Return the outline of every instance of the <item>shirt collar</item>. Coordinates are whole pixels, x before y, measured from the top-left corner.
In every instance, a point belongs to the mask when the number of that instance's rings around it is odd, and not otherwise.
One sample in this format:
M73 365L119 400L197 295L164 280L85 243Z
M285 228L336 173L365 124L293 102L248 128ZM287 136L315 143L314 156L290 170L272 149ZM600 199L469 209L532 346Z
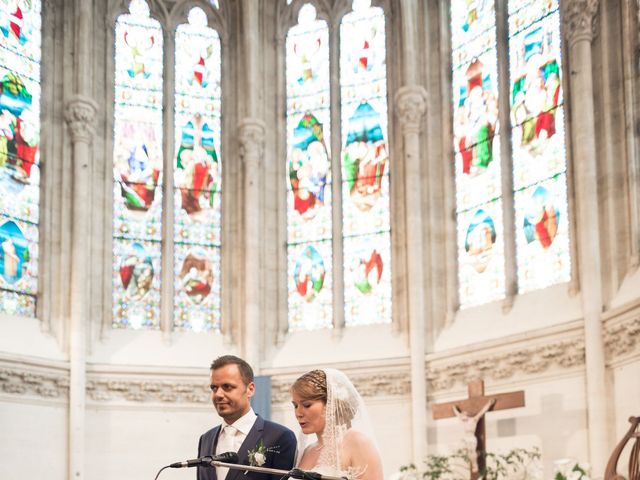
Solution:
M248 435L257 417L257 416L251 407L248 412L237 420L231 424L235 428L243 434ZM223 420L222 427L229 425L226 421Z

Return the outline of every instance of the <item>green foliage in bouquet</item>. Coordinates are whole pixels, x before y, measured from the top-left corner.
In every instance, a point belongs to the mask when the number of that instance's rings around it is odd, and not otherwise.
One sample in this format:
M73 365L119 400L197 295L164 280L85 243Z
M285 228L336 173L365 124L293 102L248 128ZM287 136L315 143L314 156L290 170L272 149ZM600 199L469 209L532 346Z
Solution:
M540 459L540 453L537 448L529 449L518 449L511 450L505 454L491 453L486 453L486 469L480 473L480 478L486 480L520 479L521 480L541 478ZM448 455L438 455L432 454L427 456L422 467L418 468L413 464L401 467L399 472L394 476L392 480L468 480L471 462L466 450L460 449ZM569 480L568 478L557 478L553 480Z

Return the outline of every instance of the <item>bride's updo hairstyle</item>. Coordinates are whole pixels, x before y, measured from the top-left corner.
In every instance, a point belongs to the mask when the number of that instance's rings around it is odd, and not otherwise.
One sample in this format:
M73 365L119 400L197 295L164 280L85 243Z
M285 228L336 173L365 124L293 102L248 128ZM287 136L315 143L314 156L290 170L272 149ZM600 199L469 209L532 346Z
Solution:
M356 414L358 404L355 391L351 385L345 385L340 382L331 385L331 389L327 389L327 376L324 370L312 370L299 377L293 384L290 391L297 393L303 400L314 401L321 400L326 406L330 396L333 407L333 414L338 425L345 425L349 427L352 420Z
M295 392L303 399L309 401L315 401L319 400L326 404L327 400L327 390L326 375L323 370L312 370L302 375L295 381L291 387L291 392Z

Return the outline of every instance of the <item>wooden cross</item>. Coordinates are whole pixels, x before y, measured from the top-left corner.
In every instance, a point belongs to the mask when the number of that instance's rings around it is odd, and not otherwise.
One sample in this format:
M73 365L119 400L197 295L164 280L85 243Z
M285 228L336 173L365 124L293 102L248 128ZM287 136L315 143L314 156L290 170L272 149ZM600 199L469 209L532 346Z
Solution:
M484 381L479 379L471 381L468 385L468 398L460 401L454 401L437 404L432 404L432 412L434 420L448 418L456 416L455 407L460 411L465 413L469 417L474 417L486 407L490 411L502 410L525 406L524 395L524 391L518 391L485 396L484 393ZM478 468L475 472L471 469L471 480L476 480L481 472L485 471L486 465L485 459L486 451L486 446L484 413L477 420L475 431L477 463ZM492 406L487 406L492 402L494 402Z

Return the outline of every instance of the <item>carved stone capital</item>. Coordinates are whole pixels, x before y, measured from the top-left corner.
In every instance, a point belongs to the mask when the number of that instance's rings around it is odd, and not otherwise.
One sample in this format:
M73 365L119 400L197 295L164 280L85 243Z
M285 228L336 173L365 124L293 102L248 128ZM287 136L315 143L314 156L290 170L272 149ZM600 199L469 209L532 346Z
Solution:
M570 47L579 41L584 40L591 42L596 34L597 16L600 0L563 0L561 3L561 12L564 34Z
M238 135L240 151L240 155L243 161L248 164L257 165L264 154L266 126L261 120L253 118L244 118L238 125Z
M426 111L428 95L425 89L420 86L410 85L401 87L396 94L395 98L396 106L396 114L399 120L403 133L418 133L422 117Z
M76 95L67 102L65 109L65 119L71 133L72 140L74 143L78 142L91 143L94 134L96 114L98 109L97 103L90 98L80 95Z

